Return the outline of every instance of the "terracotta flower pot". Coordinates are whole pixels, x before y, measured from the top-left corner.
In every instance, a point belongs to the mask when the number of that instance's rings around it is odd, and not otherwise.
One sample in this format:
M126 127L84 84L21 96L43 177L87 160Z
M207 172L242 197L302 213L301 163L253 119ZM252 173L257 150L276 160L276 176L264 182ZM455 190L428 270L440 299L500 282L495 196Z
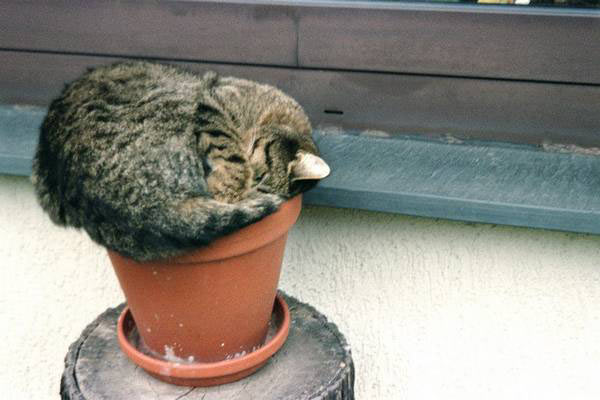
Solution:
M182 256L163 261L139 263L109 250L109 255L129 307L121 319L130 311L148 356L157 361L171 363L171 367L149 372L163 380L184 385L206 385L223 382L223 378L202 372L198 377L212 379L191 381L170 376L167 370L185 363L187 378L195 376L188 370L194 365L205 371L208 364L214 364L222 368L224 363L249 355L263 346L272 316L287 234L299 215L302 196L297 196L282 205L278 211L256 223L215 241L210 245ZM278 305L282 316L287 314L287 305ZM123 327L121 320L119 329L131 331L131 326ZM132 350L123 348L128 344L122 342L121 346L126 354ZM238 372L230 381L242 378ZM124 332L119 332L123 340L127 341ZM258 367L267 361L258 360ZM277 332L282 346L281 333ZM135 362L135 358L127 354Z

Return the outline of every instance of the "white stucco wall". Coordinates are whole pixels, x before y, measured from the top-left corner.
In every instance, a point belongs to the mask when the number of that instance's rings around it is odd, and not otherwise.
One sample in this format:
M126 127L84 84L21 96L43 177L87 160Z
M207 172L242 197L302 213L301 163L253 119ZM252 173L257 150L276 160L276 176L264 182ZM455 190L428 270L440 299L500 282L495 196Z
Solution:
M600 277L600 237L479 224L469 224L360 211L307 207L290 235L280 287L318 308L336 322L351 344L357 369L357 399L600 399ZM82 329L106 308L123 300L105 254L82 233L55 228L38 208L29 182L25 178L0 177L0 315L2 323L0 358L4 364L0 377L0 396L4 399L58 399L59 382L68 345L80 335Z

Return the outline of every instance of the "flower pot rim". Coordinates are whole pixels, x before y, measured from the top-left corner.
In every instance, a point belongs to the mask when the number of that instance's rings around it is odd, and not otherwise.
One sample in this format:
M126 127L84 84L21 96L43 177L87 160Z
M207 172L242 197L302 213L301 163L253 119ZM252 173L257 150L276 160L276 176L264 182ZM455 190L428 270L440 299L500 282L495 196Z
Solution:
M273 314L278 314L280 323L274 336L267 341L262 347L252 352L237 358L210 363L179 363L157 359L143 353L130 343L127 337L130 330L124 330L125 320L129 318L135 323L129 308L125 307L118 320L117 329L118 342L123 352L135 363L150 373L159 377L169 377L176 378L180 382L184 380L181 384L185 384L186 379L190 381L189 386L203 386L197 383L203 379L207 381L220 378L226 379L228 376L232 376L232 381L243 377L243 371L253 371L258 367L263 364L282 347L286 340L289 332L291 318L288 306L282 296L278 293L275 300Z
M302 204L302 195L300 194L284 202L277 211L256 222L218 239L208 245L181 256L170 259L169 262L176 263L185 263L206 262L228 258L236 256L240 254L247 253L262 247L286 234L294 224L299 216Z
M277 211L256 222L220 238L207 245L178 256L166 259L143 262L141 264L161 266L172 264L188 264L221 260L256 250L272 242L287 233L295 223L300 213L302 205L302 195L300 194L282 203ZM109 256L117 258L128 258L115 251L108 249Z

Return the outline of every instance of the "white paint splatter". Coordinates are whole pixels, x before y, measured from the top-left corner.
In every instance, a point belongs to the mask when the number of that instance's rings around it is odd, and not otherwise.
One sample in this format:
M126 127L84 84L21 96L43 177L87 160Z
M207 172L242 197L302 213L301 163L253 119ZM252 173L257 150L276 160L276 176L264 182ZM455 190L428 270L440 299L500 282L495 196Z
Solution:
M162 357L164 360L172 362L178 364L186 364L193 363L195 359L194 356L189 356L186 358L182 358L176 355L174 351L173 347L166 345L164 347L165 355Z

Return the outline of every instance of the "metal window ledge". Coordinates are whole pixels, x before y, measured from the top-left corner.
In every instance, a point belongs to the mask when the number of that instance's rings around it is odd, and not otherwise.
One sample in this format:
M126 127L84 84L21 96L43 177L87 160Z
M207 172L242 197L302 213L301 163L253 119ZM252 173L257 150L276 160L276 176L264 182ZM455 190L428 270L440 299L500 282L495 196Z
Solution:
M337 131L316 131L315 137L323 156L332 167L332 174L305 196L305 203L312 204L382 211L421 216L600 234L600 156L569 151L548 151L537 147L490 142L459 142L395 136L390 138L373 135L349 134ZM37 139L39 125L46 110L40 107L0 106L0 173L25 176L31 173L31 162Z

